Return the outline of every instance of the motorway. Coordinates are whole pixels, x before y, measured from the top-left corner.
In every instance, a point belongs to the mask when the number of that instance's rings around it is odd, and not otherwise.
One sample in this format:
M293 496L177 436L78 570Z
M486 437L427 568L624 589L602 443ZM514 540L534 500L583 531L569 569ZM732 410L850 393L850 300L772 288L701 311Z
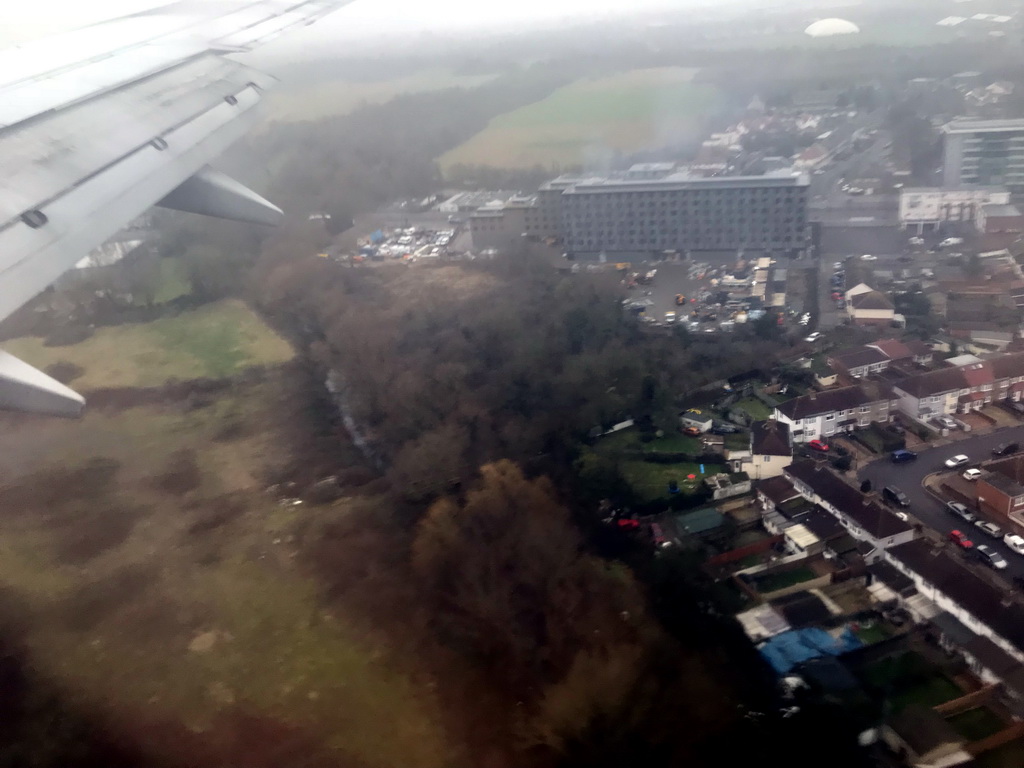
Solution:
M904 464L893 464L887 457L875 461L858 471L859 480L870 479L874 491L879 492L887 485L895 485L907 495L911 503L910 510L911 518L936 531L944 538L954 529L964 530L975 544L984 543L999 551L1010 566L998 574L1008 579L1017 576L1024 577L1024 556L1013 553L999 540L994 539L944 509L944 503L937 500L923 486L923 479L930 474L945 470L944 461L954 455L965 454L972 459L972 466L992 458L991 450L1001 443L1024 441L1024 426L1003 428L977 437L967 437L942 446L919 451L917 461ZM979 570L995 573L992 569L974 561Z

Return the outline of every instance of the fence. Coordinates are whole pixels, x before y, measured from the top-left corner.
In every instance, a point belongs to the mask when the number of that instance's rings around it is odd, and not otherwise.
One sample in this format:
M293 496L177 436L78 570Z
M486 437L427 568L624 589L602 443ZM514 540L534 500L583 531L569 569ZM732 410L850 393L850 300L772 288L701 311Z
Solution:
M934 711L945 717L960 714L969 710L978 708L983 705L995 695L998 686L994 684L989 684L975 691L966 694L956 699L934 706Z
M777 544L783 541L783 536L779 535L769 538L763 539L754 543L728 551L712 557L707 560L706 564L712 566L719 566L740 560L751 555L759 554L767 551L771 549Z
M1016 722L999 732L988 737L967 745L966 751L976 756L985 752L992 750L1017 739L1024 735L1024 722Z

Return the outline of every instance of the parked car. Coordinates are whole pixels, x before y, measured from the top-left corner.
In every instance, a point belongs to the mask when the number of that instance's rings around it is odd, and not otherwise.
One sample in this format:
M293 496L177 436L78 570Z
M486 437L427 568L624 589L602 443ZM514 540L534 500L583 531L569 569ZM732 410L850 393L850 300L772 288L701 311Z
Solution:
M1024 402L1014 401L1008 401L1008 406L1014 411L1019 414L1024 415Z
M809 336L805 337L804 341L808 343L813 343L817 341L822 337L821 333L816 331L810 334Z
M960 454L952 457L944 462L947 468L956 468L967 464L970 460L967 455Z
M970 481L975 481L982 476L982 471L976 468L972 468L963 472L962 476L965 480Z
M890 456L891 462L897 464L910 462L917 459L917 453L908 450L903 449L892 452Z
M882 495L885 500L903 507L909 507L910 503L908 498L905 493L895 486L886 486L883 490Z
M1008 564L1006 560L996 551L987 545L979 545L973 549L977 554L980 560L991 567L999 570L1007 568Z
M950 417L946 415L935 417L935 422L944 428L952 430L958 428L957 422Z
M877 257L873 255L869 254L863 254L860 258L864 261L876 261Z
M1024 555L1024 538L1017 534L1007 534L1003 537L1003 541L1010 550L1020 555Z
M994 538L998 539L1003 537L1001 528L997 524L978 520L980 521L976 521L976 525L981 531Z
M831 449L827 444L817 439L813 439L808 442L808 447L816 451L823 452L827 452Z
M975 548L973 542L963 533L959 530L954 530L949 533L948 539L962 549L967 550Z
M664 315L664 319L665 323L671 324L676 322L676 313L673 311L667 311Z
M1006 456L1018 452L1020 449L1019 443L1015 442L1005 443L1001 444L991 451L994 456Z
M947 510L956 515L966 522L970 523L974 523L977 519L976 515L969 511L964 504L957 502L947 502Z

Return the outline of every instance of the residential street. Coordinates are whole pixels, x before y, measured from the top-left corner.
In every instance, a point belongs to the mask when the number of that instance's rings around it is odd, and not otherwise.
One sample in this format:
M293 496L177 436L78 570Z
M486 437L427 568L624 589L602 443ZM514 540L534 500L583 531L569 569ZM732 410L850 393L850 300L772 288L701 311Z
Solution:
M1024 577L1024 556L1013 553L999 540L992 539L974 526L965 523L943 508L944 504L933 497L921 484L927 475L944 470L944 461L954 455L966 454L974 465L992 458L991 450L1003 442L1024 441L1024 426L1002 428L986 434L959 440L936 447L918 451L918 460L905 464L894 464L886 457L879 459L864 467L858 472L858 480L870 479L874 491L879 492L887 485L895 485L907 494L911 502L910 515L925 526L934 530L945 540L950 530L959 529L967 533L975 544L987 544L1002 554L1009 564L1008 568L998 574L1008 579L1018 575ZM991 575L997 572L977 562L976 568Z

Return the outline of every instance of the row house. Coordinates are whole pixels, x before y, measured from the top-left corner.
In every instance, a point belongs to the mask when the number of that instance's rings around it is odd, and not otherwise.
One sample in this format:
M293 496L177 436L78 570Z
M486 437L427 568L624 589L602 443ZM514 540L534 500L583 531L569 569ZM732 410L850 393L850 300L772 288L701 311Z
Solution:
M828 365L835 371L857 379L867 377L885 370L893 363L899 363L924 366L932 362L934 353L930 346L921 341L913 340L905 342L894 339L884 339L866 345L837 352L827 358Z
M988 404L1005 400L1020 401L1024 390L1024 353L1013 353L982 361L972 356L963 356L961 364L907 377L892 383L893 396L897 399L899 410L914 418L924 420L937 416L978 410Z
M1024 607L1014 594L1006 592L970 570L955 556L923 539L919 539L889 549L883 554L884 560L913 582L914 590L909 598L901 594L900 599L908 608L907 601L926 599L933 604L931 621L941 632L943 645L960 653L976 673L987 682L1002 682L1007 693L1019 703L1024 701Z
M852 537L871 546L873 550L864 558L871 563L886 549L910 542L916 537L915 529L885 507L872 500L845 482L823 465L809 460L798 460L785 469L785 475L800 494L834 516Z
M872 422L887 423L891 421L897 402L891 399L882 385L874 382L865 382L853 386L819 392L814 392L779 404L774 410L774 418L778 421L789 425L793 443L802 443L831 436L867 426Z

